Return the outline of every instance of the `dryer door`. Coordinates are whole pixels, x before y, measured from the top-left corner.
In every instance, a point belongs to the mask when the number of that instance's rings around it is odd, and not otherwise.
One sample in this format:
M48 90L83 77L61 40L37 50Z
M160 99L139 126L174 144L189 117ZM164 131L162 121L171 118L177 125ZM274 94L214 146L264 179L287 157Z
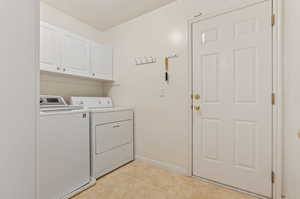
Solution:
M115 148L129 143L132 142L133 138L133 124L132 120L128 121L118 122L101 125L96 127L96 154L100 154L114 149Z

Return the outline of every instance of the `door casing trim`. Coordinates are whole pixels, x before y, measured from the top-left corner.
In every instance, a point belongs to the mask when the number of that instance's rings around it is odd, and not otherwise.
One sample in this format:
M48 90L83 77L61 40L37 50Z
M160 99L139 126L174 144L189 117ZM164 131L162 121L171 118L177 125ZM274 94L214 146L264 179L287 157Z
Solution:
M275 182L273 185L273 199L280 199L284 196L283 189L283 0L270 0L268 1L272 1L273 7L273 12L276 16L275 20L275 24L273 27L273 85L273 91L276 96L276 102L273 108L273 152L272 156L273 162L273 170L275 174ZM192 118L193 112L192 108L193 102L191 96L193 93L193 67L192 62L193 58L192 47L192 26L195 22L217 16L225 14L233 11L251 6L255 4L263 2L268 0L256 0L249 3L244 3L229 9L219 11L198 16L188 20L188 84L189 88L187 94L190 106L188 109L188 123L189 121L188 130L188 154L187 158L188 166L188 175L193 177L193 116ZM244 192L240 190L234 189L242 192Z

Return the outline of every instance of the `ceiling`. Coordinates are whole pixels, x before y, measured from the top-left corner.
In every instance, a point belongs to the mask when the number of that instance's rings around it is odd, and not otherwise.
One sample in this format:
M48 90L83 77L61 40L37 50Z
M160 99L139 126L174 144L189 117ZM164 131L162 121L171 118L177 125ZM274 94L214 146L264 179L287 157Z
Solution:
M102 31L130 20L145 13L149 12L165 5L176 0L41 0L49 5L70 15Z

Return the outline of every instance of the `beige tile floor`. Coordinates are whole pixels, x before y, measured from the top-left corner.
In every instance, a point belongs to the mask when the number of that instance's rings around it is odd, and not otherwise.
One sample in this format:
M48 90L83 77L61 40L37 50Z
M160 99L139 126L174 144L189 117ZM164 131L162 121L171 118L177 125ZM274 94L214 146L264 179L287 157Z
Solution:
M254 198L243 194L210 184L206 183L194 178L182 176L164 169L163 169L141 162L136 161L123 167L99 179L95 186L76 196L72 199L254 199Z

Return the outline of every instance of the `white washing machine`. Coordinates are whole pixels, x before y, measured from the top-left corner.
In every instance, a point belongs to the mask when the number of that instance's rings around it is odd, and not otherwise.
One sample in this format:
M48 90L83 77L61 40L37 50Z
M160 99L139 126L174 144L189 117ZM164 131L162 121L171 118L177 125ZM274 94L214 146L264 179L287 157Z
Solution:
M112 98L84 97L71 97L71 104L83 106L90 111L90 127L92 139L91 142L92 166L92 177L98 178L112 171L117 168L134 160L134 113L133 108L119 107L113 107Z
M95 184L95 178L91 177L90 160L90 147L89 116L89 112L82 107L76 106L68 106L62 97L52 96L41 96L40 101L40 130L38 136L38 199L62 199L69 198L89 187Z

